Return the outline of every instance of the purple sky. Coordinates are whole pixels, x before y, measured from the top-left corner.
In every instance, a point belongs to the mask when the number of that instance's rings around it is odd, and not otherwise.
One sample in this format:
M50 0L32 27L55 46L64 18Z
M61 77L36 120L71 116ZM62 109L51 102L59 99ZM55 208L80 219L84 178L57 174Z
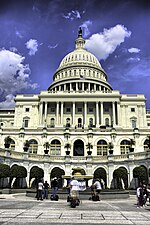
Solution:
M108 75L108 81L112 86L114 90L118 90L122 93L144 94L147 99L147 108L150 108L150 42L150 0L30 0L1 0L0 3L0 93L0 108L12 107L14 103L13 98L18 93L40 93L41 90L46 90L51 82L54 73L64 56L71 51L73 51L75 46L74 42L77 37L79 27L83 28L83 36L86 41L86 48L94 54L99 59L102 66Z

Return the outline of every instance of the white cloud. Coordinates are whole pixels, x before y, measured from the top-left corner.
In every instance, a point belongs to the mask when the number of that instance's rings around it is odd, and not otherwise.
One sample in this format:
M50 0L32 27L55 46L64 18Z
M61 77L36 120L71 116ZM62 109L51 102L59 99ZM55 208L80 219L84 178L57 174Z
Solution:
M109 55L114 52L117 47L118 46L125 41L125 37L130 37L131 33L131 32L127 30L127 28L122 25L116 25L116 26L109 29L104 29L103 33L101 33L93 34L90 38L86 40L85 47L96 56L99 60L108 58Z
M25 58L18 54L14 52L12 52L8 50L3 49L1 50L0 51L0 100L4 101L0 104L0 107L10 104L12 104L13 98L12 96L16 95L17 93L21 92L21 90L30 88L33 89L37 88L37 84L35 83L32 84L29 78L30 70L29 65L24 65L23 62Z
M16 36L20 38L21 40L23 37L23 36L20 32L16 30Z
M138 57L131 57L127 59L127 62L136 62L140 61L140 58Z
M14 108L15 107L15 103L14 99L15 97L11 94L9 95L7 95L5 99L7 99L5 101L1 102L0 103L0 108Z
M53 49L54 49L59 45L57 44L53 46L52 45L48 45L48 48Z
M28 50L29 48L29 55L35 55L35 54L38 50L38 44L37 40L33 39L30 39L27 43L26 41L26 46Z
M132 48L128 49L128 52L133 53L139 53L140 51L140 49L136 48Z
M66 19L68 19L72 21L72 20L76 19L80 19L81 17L81 16L78 10L72 10L72 11L68 13L65 15L63 13L63 17Z
M92 25L92 21L88 20L84 22L81 26L83 29L84 33L84 37L86 37L90 34L89 27L90 26Z

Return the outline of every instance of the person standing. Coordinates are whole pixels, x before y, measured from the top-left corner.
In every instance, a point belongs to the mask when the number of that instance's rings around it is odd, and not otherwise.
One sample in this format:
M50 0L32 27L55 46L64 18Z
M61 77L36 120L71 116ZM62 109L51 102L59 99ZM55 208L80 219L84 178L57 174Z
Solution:
M142 208L143 206L144 200L143 193L143 189L141 183L137 189L136 193L137 199L137 208L140 208L138 207Z
M49 185L46 180L43 185L44 186L43 191L43 197L44 199L48 199L48 191Z
M51 198L52 196L52 200L56 200L57 196L58 184L58 182L57 177L54 177L51 181L52 194Z
M38 183L38 185L37 190L38 188L37 193L37 200L43 200L42 193L43 195L43 183L41 179Z
M101 185L100 180L97 178L94 183L93 185L96 193L95 194L96 199L94 199L100 201L100 192L102 188Z

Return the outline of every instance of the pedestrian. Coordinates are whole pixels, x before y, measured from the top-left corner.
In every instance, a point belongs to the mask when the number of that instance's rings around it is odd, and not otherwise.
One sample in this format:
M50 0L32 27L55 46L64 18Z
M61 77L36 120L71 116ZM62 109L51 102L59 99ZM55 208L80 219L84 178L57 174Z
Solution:
M51 200L57 200L58 196L57 198L58 185L58 181L57 177L54 177L51 181L51 185L52 191Z
M147 185L145 184L143 184L143 207L147 206L146 205L147 199Z
M37 200L43 200L42 193L43 195L43 183L41 179L38 183L38 187L36 188L38 188L37 193Z
M48 191L49 185L46 180L43 185L44 186L43 191L43 197L44 199L48 199Z
M93 184L95 196L96 196L96 200L100 201L100 192L102 189L101 184L99 179L97 178Z
M136 193L137 199L137 208L140 208L138 207L142 208L143 206L144 200L143 193L143 189L141 183L137 189Z
M70 195L71 201L70 199L71 207L75 208L73 207L76 207L78 205L79 205L80 202L79 197L79 183L77 179L76 180L74 176L72 176L71 179L70 186L69 184L70 188Z
M149 199L149 204L150 202L150 184L148 184L147 187L147 199Z

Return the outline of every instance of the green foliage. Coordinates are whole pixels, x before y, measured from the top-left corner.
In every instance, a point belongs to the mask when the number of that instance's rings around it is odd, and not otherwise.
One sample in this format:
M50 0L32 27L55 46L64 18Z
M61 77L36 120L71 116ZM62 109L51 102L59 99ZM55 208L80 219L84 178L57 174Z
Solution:
M12 178L14 177L19 178L23 178L27 177L27 170L22 166L15 165L13 166L12 166L10 170L10 174Z
M67 143L66 143L64 147L68 150L69 149L71 148L71 144Z
M134 168L133 172L133 176L134 178L138 178L139 183L143 183L143 181L146 181L146 183L148 178L146 177L148 177L147 170L144 166L140 166L135 168Z
M40 168L36 166L34 166L31 170L30 175L32 176L29 178L33 179L31 178L38 178L39 179L44 177L44 173L43 169Z
M120 183L121 179L122 179L125 185L125 188L129 187L128 186L128 176L126 168L122 167L118 168L118 169L114 171L113 176L113 177L117 179L118 185L119 188L121 185Z
M90 150L91 149L93 149L93 145L90 143L89 142L86 146L86 148Z
M98 168L94 173L94 178L104 179L103 180L105 181L106 184L106 173L105 169L101 168Z
M10 166L5 164L0 164L0 178L5 178L10 176Z
M46 150L49 149L50 145L49 142L45 142L44 145L43 145Z
M4 140L5 144L11 144L12 138L11 140L10 136L7 136L7 138L6 136Z
M29 148L30 144L28 140L27 139L24 143L24 147L25 147Z

